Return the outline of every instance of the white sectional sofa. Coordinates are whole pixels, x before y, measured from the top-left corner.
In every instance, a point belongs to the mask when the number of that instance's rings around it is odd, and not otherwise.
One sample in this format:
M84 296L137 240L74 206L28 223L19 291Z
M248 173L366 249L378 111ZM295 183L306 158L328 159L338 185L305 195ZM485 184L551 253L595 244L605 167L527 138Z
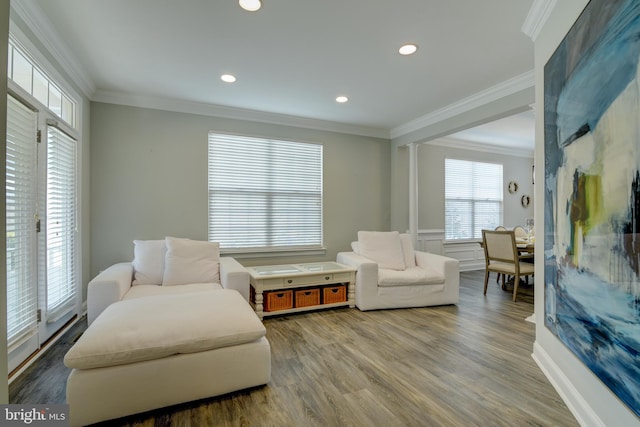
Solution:
M104 309L114 302L129 299L155 295L187 293L209 289L235 289L248 301L249 297L249 275L246 269L232 257L220 257L216 245L205 242L190 241L169 237L163 240L134 240L134 261L114 264L98 274L88 285L87 306L88 323L91 324ZM169 269L172 274L169 278L180 286L168 284L163 281L167 255L167 241L174 245L185 242L193 254L179 258L186 261L171 264ZM180 263L187 265L180 269ZM180 273L185 277L177 277ZM171 260L177 258L172 255Z
M271 368L270 345L266 338L266 330L248 302L249 288L249 274L235 259L220 257L217 244L168 237L164 240L135 241L134 262L115 264L97 275L89 284L88 301L89 327L65 356L65 364L72 369L67 382L67 401L70 406L70 425L85 425L269 383Z

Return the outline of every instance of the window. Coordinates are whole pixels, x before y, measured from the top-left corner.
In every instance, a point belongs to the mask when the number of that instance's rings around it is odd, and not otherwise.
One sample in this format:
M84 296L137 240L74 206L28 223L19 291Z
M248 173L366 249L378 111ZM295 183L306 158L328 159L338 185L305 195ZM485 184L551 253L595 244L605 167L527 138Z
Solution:
M58 117L66 122L71 128L76 128L76 115L77 103L73 101L71 96L55 84L36 64L29 56L24 49L20 48L15 40L11 38L9 43L8 52L8 78L11 80L36 99Z
M493 229L502 223L503 211L503 168L501 164L485 163L452 159L445 159L445 239L449 240L478 238L482 237L481 229Z
M208 231L209 240L219 242L223 250L242 252L318 249L322 247L322 145L314 144L211 133L208 139Z
M75 277L76 207L76 141L56 127L55 123L50 122L47 127L47 156L46 225L47 305L47 322L56 321L61 315L66 314L75 303L75 299L77 287Z

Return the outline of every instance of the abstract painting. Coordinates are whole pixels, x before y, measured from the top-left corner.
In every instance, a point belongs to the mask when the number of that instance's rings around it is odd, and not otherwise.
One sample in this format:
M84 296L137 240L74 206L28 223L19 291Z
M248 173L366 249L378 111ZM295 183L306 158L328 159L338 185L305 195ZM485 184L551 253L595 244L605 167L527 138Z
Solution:
M544 67L545 179L544 220L545 236L544 253L545 325L632 411L640 417L640 78L638 65L640 57L640 0L591 0Z

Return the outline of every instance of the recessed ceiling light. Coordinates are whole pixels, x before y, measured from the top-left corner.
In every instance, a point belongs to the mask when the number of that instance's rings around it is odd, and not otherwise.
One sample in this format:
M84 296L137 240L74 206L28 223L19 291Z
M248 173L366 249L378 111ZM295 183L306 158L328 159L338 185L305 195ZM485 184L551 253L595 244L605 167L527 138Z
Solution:
M259 10L261 7L261 1L259 0L239 0L239 5L244 9L251 12Z
M221 79L221 80L228 83L232 83L236 81L236 77L230 74L224 74L220 77Z
M348 97L344 96L340 96L336 97L336 102L341 103L345 103L349 101Z
M399 48L399 53L402 55L410 55L416 52L418 48L418 46L414 44L405 44Z

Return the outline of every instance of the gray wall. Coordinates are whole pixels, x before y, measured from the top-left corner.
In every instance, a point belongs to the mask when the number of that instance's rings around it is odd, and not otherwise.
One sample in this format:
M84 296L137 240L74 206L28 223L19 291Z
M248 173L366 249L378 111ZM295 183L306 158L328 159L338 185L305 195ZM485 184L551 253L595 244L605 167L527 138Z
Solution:
M444 229L444 161L447 157L465 160L498 163L503 163L504 197L504 225L510 227L524 224L526 218L533 218L535 204L532 179L533 156L507 155L493 152L447 147L447 139L436 139L431 143L418 144L418 229ZM405 147L398 147L395 159L394 178L394 216L393 229L402 230L408 229L409 207L408 187L409 149ZM517 194L510 194L507 190L507 184L513 180L520 184ZM523 194L530 195L531 203L528 208L522 208L520 200Z
M91 275L114 263L133 259L133 239L158 239L168 235L207 240L207 137L209 130L320 143L324 146L324 243L327 250L324 256L285 258L261 258L239 259L245 265L313 261L321 259L334 260L337 252L349 249L350 243L361 229L384 230L389 229L390 179L389 140L261 123L101 103L91 103Z
M445 137L453 133L518 113L530 109L530 105L534 102L534 88L530 87L477 107L457 114L452 117L428 125L420 129L392 139L391 150L391 229L398 230L408 229L408 204L406 186L408 179L408 162L403 157L407 151L404 147L408 144L429 142L439 138Z
M419 228L430 229L444 229L444 168L445 158L450 158L503 164L504 196L503 226L511 227L525 224L525 218L533 218L533 188L531 170L533 163L533 157L527 158L488 152L445 147L438 145L423 144L418 147L419 181ZM507 184L514 179L519 185L518 193L510 194L507 190ZM520 198L524 194L528 194L532 200L532 204L526 209L521 206Z

